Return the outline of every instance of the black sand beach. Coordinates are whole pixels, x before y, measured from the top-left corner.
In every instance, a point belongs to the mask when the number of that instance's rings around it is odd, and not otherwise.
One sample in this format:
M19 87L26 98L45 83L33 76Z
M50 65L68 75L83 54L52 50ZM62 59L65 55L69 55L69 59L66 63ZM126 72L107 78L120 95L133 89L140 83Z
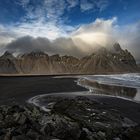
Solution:
M16 102L22 104L23 104L30 98L37 95L50 93L61 92L67 92L82 91L86 90L86 89L79 86L75 83L76 78L53 78L53 76L23 76L3 77L4 76L0 77L0 104L9 104L12 102Z
M139 140L140 136L140 104L126 100L118 98L107 96L101 96L89 94L86 89L78 85L76 81L78 79L75 77L70 77L36 76L16 76L8 77L1 76L0 79L0 139L5 140L52 140L56 139L63 140ZM42 110L41 106L37 106L28 102L33 97L37 97L41 94L47 95L43 100L48 104L44 104L49 106L48 111ZM76 92L81 93L76 95ZM86 93L86 95L82 93Z
M65 78L59 77L61 78L53 78L53 76L21 76L5 77L1 76L0 79L0 103L1 105L10 104L14 104L12 103L24 105L28 99L37 95L44 94L62 92L67 92L85 91L88 90L76 84L76 82L77 78L73 78L69 77ZM100 108L111 109L115 109L119 111L125 116L138 123L140 123L140 104L125 100L113 97L102 96L98 96L94 95L91 97L94 98L103 103L104 105ZM99 108L101 107L99 106L98 106Z

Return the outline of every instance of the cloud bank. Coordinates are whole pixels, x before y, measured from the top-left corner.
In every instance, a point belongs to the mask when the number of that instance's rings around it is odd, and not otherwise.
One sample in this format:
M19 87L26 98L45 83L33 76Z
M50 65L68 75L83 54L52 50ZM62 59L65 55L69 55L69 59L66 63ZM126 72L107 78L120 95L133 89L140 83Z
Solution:
M1 50L1 52L5 50L7 50L11 51L15 53L21 53L39 50L44 51L50 54L54 54L58 53L63 55L67 54L68 55L72 55L80 57L80 56L84 56L93 52L95 48L102 46L104 47L108 47L112 46L115 42L119 42L121 45L123 49L128 49L134 55L137 60L140 60L140 55L139 57L140 49L140 21L134 24L119 26L117 20L119 20L115 17L113 17L113 18L105 20L106 19L97 19L93 22L89 24L82 25L78 28L73 28L71 32L65 36L63 37L56 37L56 39L52 40L45 37L41 37L35 36L37 37L27 36L18 38L5 45L4 46ZM7 34L7 38L12 37L17 35L15 33L14 36L12 31L11 33ZM0 30L5 30L1 26ZM5 32L0 33L5 35ZM48 32L44 31L44 34Z
M60 38L53 40L55 41L50 41L49 39L40 37L34 38L30 36L24 36L26 37L18 38L18 39L13 41L5 46L6 50L10 51L10 52L19 54L22 53L28 53L34 51L43 51L47 53L52 55L53 54L69 55L80 56L84 55L84 54L73 42L71 38Z
M109 5L108 0L15 0L13 3L18 6L24 11L25 11L25 15L21 17L21 19L15 23L10 25L6 26L0 25L0 40L5 40L3 38L7 32L8 39L7 42L17 38L17 37L21 37L29 35L29 36L38 37L45 37L51 40L53 40L59 37L67 37L69 33L70 32L74 31L79 25L76 26L68 25L69 18L68 15L70 14L65 15L65 13L68 13L78 6L81 12L86 12L90 10L97 11L102 11L106 9L108 5ZM5 33L3 33L1 30L1 26L2 26L3 29ZM9 35L9 32L13 34L13 36Z
M73 39L77 39L78 38L82 40L94 48L94 44L98 44L100 46L108 47L112 46L115 42L119 42L121 45L123 49L127 49L134 55L136 59L140 60L140 21L136 23L127 25L118 25L118 20L116 17L112 17L114 18L106 20L102 19L96 19L93 23L89 24L83 25L78 29L72 33Z
M81 23L75 25L69 24L69 14L74 8L78 7L81 13L90 12L94 13L99 12L103 12L110 5L109 0L14 0L13 3L21 8L25 13L20 20L12 24L4 25L0 25L0 54L7 50L16 53L25 53L38 50L45 51L50 54L54 54L57 53L65 55L65 54L78 56L78 57L87 55L92 53L97 48L101 46L108 47L112 46L115 42L119 42L124 49L128 49L134 55L137 60L140 60L140 21L132 24L124 25L119 25L117 17L114 17L109 19L105 19L99 18L89 24L81 25ZM10 8L15 8L14 6Z

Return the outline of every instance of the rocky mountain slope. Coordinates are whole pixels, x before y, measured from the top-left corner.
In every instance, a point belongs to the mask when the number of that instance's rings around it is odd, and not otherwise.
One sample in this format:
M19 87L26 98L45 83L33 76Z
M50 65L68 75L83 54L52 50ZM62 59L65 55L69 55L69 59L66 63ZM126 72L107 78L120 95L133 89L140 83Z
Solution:
M71 56L61 56L57 54L55 55L50 56L47 54L43 52L31 52L27 54L23 54L16 57L14 57L11 53L7 52L4 53L0 58L0 73L3 74L91 74L96 73L117 72L135 72L138 70L135 59L134 58L128 50L123 50L117 42L116 44L114 44L112 48L108 49L104 48L100 48L90 55L83 58L78 59L78 58Z

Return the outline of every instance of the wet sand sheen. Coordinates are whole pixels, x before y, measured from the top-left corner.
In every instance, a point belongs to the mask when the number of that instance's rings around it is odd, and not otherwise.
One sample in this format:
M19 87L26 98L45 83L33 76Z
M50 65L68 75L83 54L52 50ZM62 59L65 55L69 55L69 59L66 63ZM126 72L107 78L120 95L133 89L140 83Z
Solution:
M98 95L111 96L124 99L127 100L129 100L135 102L140 103L140 88L129 87L114 85L103 84L99 83L96 81L91 81L87 79L81 78L83 79L79 79L78 81L78 85L79 85L86 88L91 92L89 93L96 95L94 94Z
M58 78L54 78L51 76L45 76L31 77L27 76L29 77L0 77L0 104L13 104L13 102L15 102L19 104L25 104L27 100L35 96L42 94L50 94L48 93L54 94L62 92L67 95L68 94L71 92L82 91L86 91L88 90L76 84L76 82L77 78L72 78L66 77L67 78L62 78L56 77ZM104 108L109 109L111 108L119 110L122 114L129 118L130 118L135 121L140 123L140 119L139 121L140 115L140 104L135 103L121 99L116 98L112 97L102 96L92 95L92 99L93 98L104 104Z

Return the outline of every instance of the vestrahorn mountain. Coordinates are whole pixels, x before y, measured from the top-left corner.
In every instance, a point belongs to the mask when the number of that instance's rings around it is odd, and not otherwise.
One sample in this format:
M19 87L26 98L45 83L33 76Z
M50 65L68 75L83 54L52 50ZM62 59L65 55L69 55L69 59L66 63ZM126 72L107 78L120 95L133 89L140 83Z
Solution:
M119 72L135 72L138 70L135 59L134 58L131 53L127 50L123 50L118 43L115 43L112 47L108 49L106 48L100 48L90 55L82 58L78 58L71 56L61 56L57 54L55 55L50 56L47 54L43 52L32 52L16 56L15 58L11 53L7 52L4 53L0 58L0 74L86 74L103 73L107 73L114 72L112 73Z

